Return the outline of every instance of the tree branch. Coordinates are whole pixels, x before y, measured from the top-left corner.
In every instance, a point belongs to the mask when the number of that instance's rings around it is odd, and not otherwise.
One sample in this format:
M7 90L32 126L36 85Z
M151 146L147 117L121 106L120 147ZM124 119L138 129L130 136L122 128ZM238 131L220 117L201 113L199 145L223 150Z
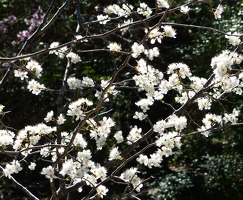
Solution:
M10 178L16 186L22 190L22 191L28 195L30 199L37 200L39 200L39 198L38 198L34 195L25 187L17 181L14 177L10 175ZM2 170L3 172L3 168L1 165L0 167Z

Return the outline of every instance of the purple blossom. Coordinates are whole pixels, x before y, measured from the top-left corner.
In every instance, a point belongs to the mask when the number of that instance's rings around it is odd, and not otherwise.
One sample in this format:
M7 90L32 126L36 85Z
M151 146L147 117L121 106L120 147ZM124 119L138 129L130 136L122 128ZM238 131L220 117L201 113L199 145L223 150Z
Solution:
M30 32L27 30L23 30L25 31L20 31L17 35L17 37L21 40L19 41L24 41L25 40L30 36Z
M32 18L30 20L26 19L25 18L25 22L28 26L29 24L29 26L28 30L31 31L32 31L42 23L44 16L44 14L42 9L38 9L32 16Z
M4 21L1 20L0 23L0 31L5 32L3 33L7 33L7 31L8 31L6 26L4 22Z
M16 22L16 17L14 15L10 15L8 18L9 23L12 24Z
M21 42L26 40L31 34L42 22L44 17L44 13L42 9L39 9L33 14L31 19L26 19L24 20L27 25L29 26L27 30L20 31L17 35L17 36Z

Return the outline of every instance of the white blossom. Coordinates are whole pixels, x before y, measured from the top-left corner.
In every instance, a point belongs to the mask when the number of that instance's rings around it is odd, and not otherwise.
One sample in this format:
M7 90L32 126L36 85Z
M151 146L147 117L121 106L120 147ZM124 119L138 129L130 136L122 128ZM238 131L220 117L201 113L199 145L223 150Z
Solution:
M71 59L71 62L75 64L82 61L81 60L81 59L79 55L73 52L69 52L66 56L66 57Z
M74 145L75 146L83 148L83 149L87 147L87 143L82 134L78 133L77 133L73 143Z
M115 140L116 138L117 143L120 143L124 141L123 134L122 136L122 131L117 131L114 135Z
M33 162L32 161L28 167L30 170L34 170L36 166L36 163Z
M163 155L167 157L168 157L173 154L173 153L172 149L164 146L162 148Z
M120 177L122 179L125 181L129 181L133 186L135 189L136 187L136 190L138 193L143 186L142 184L142 180L138 177L137 172L138 174L137 168L131 168L129 169L128 169L121 174Z
M53 42L50 44L50 48L57 48L59 46L59 42ZM56 55L56 50L52 50L48 52L50 53L48 54L52 54L55 53Z
M62 165L62 169L60 170L60 174L64 175L62 176L68 175L70 176L74 171L74 167L73 160L71 159L69 159L65 161Z
M14 140L13 140L15 136L16 135L12 132L8 130L0 130L0 139L1 137L0 142L0 146L14 145L13 144Z
M166 129L166 125L167 126L165 121L163 120L159 120L161 121L157 121L154 125L154 127L153 127L155 132L159 132L157 133L163 134L165 129Z
M158 57L160 55L158 47L154 47L153 49L145 49L145 51L144 52L147 57L151 60L153 60L154 57Z
M169 4L167 0L157 0L158 9L159 8L169 8Z
M29 77L27 76L28 72L20 69L16 70L14 70L14 76L17 77L18 77L22 80L26 79Z
M184 14L188 14L188 13L190 9L188 6L184 6L184 5L180 7L180 12Z
M221 14L222 14L224 10L222 5L219 4L215 10L214 13L215 19L220 19L221 18Z
M6 107L4 105L0 104L0 114L4 113L3 112L4 107Z
M81 82L81 86L84 87L94 87L95 85L93 79L92 79L88 77L83 77L82 81Z
M60 124L64 124L66 120L63 114L60 114L57 119L57 124L62 125Z
M109 156L109 160L117 159L121 159L120 153L118 149L118 147L114 147L110 152Z
M234 124L237 123L239 114L239 110L235 109L234 109L232 113L228 114L229 113L224 113L223 121L226 123L230 122L230 123Z
M198 106L200 110L205 110L203 109L209 110L211 107L212 102L209 98L205 97L197 99Z
M105 13L109 15L114 14L118 15L120 13L121 7L118 5L116 4L111 5L107 6L104 10Z
M151 30L149 30L149 34L148 32L148 30L146 27L145 32L145 33L148 33L148 35L146 36L150 39L150 43L153 44L157 41L157 42L161 43L163 36L162 32L159 31L159 27L157 27Z
M93 105L93 102L85 98L81 98L77 100L69 104L71 105L68 106L69 108L67 112L68 117L69 116L76 117L76 121L77 120L81 119L80 120L84 119L85 115L82 109Z
M147 114L142 113L144 112L138 112L136 111L134 116L132 117L135 119L139 119L141 121L145 119L146 119L147 115Z
M120 23L119 22L118 27L120 30L123 36L129 29L129 26L127 26L133 22L133 19L126 19L128 20L124 20L123 23ZM123 27L125 28L122 28Z
M44 88L45 90L45 86L42 84L41 84L33 79L29 81L28 84L27 89L33 93L33 94L38 95Z
M134 143L135 142L143 136L141 135L142 129L137 127L138 126L134 126L130 131L128 136L127 137L127 143L130 144Z
M150 109L149 106L153 105L154 102L152 98L148 98L146 99L142 99L135 103L136 105L140 107L143 111L144 112L145 112Z
M99 185L96 189L97 193L100 198L102 198L106 195L109 190L104 186L103 185Z
M81 163L86 163L92 158L91 151L89 150L82 150L84 151L79 151L77 157L78 161L83 162Z
M139 6L140 6L137 10L138 14L140 14L146 17L147 19L152 13L152 9L145 3L140 3Z
M145 166L149 165L148 164L148 157L146 155L140 154L139 153L139 157L136 159L138 163L143 164Z
M181 78L185 79L186 77L190 77L192 75L189 68L186 64L182 63L173 63L168 66L167 74L174 74L176 71L177 73Z
M65 57L65 55L68 50L68 49L65 45L65 47L60 48L56 50L53 50L49 51L49 54L54 54L60 57L58 58L62 58L61 59ZM59 42L53 42L52 44L51 42L50 48L58 48L59 44Z
M20 164L19 161L15 160L14 160L10 163L12 164L7 164L3 170L4 175L9 178L11 178L11 176L13 173L17 173L16 174L23 169Z
M47 122L54 120L53 119L54 112L53 111L49 111L51 112L48 112L46 117L43 119Z
M48 167L43 168L41 172L41 174L45 175L46 178L50 179L51 183L55 177L56 179L56 176L54 174L54 168L52 166L48 166Z
M98 165L97 167L92 168L91 172L95 175L96 179L101 179L101 181L105 180L107 176L107 169L104 167L102 167Z
M43 70L41 66L37 61L31 60L27 63L26 68L27 69L31 72L33 72L36 76L38 78L42 77L41 76L41 74Z
M107 47L111 50L109 51L113 51L120 52L121 50L121 45L115 42L110 43Z
M240 44L241 43L240 36L237 32L234 32L232 35L229 31L229 33L226 33L229 35L225 35L225 38L227 38L230 44L234 46L236 46Z
M145 49L143 45L141 44L139 45L136 41L132 46L132 56L135 58L137 58L140 54L144 52Z
M67 83L70 89L72 90L81 89L82 88L81 84L81 80L78 79L74 77L70 77L67 79Z
M191 88L195 91L197 92L201 90L207 81L207 79L193 76L194 77L190 77L190 79L192 82L190 86L190 88Z
M102 15L97 15L97 20L98 20L100 24L106 24L109 20L110 22L109 16L108 15L104 15L100 14Z
M172 28L172 26L165 25L167 26L162 26L163 30L164 28L165 36L168 37L176 38L176 33L175 29Z

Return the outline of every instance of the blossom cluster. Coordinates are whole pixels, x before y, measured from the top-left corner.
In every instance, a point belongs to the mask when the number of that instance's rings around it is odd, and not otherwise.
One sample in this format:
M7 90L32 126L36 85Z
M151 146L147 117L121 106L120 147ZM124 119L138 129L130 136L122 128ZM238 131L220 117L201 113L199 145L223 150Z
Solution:
M125 181L131 183L137 192L141 192L140 191L143 186L142 181L138 176L137 174L139 173L137 168L133 167L133 168L128 169L121 174L119 178L120 178Z
M11 177L12 174L20 172L23 168L22 168L20 163L18 162L20 161L15 160L14 159L11 163L6 165L6 166L3 170L4 175L8 177L8 178L12 178Z
M237 123L240 110L234 109L230 114L228 113L224 113L224 116L213 114L210 113L206 114L202 121L203 123L203 124L198 130L204 135L207 137L209 136L210 130L211 128L216 126L219 125L230 123L233 124Z
M64 177L68 177L72 183L78 183L82 181L85 181L87 185L93 187L93 186L97 186L96 190L98 195L102 198L104 196L105 196L108 191L108 189L104 186L99 184L100 180L102 181L106 179L107 175L107 170L99 164L92 161L92 155L90 150L88 149L89 150L84 149L84 150L78 152L75 161L72 159L67 159L62 163L62 167L58 174L60 174ZM42 174L51 181L54 179L58 178L58 176L56 172L56 169L50 165L48 167L44 167L41 172L41 174ZM82 190L81 186L78 190L80 193Z
M76 117L76 121L79 120L83 120L85 116L85 112L84 112L87 108L88 107L93 105L93 102L89 100L86 98L81 98L73 102L68 106L69 108L67 112L68 117L69 116Z
M11 25L15 23L16 21L16 16L14 15L9 15L6 20L0 20L0 32L7 33L8 33L8 25Z
M83 79L81 80L77 78L73 77L69 77L67 80L67 83L70 89L72 90L81 89L85 88L94 87L95 84L94 83L93 79L92 79L88 77L83 77Z
M27 30L20 31L17 35L17 36L21 43L22 42L29 38L32 32L41 24L43 20L45 15L42 9L40 8L33 14L31 19L25 19L25 24L29 26ZM13 40L12 44L16 44L15 40L14 42Z
M91 129L90 132L90 138L94 139L96 141L96 145L98 150L102 149L103 147L106 143L107 138L111 132L111 128L115 125L115 123L112 119L112 118L103 117L103 119L97 124L94 119L89 119L87 122L89 125Z
M16 136L13 144L13 148L16 150L19 150L31 147L37 144L40 140L42 136L47 136L55 132L56 132L56 127L54 127L48 126L42 123L41 123L34 126L27 126L23 129L18 132ZM30 152L24 152L23 150L22 154L28 153ZM29 151L31 151L30 149Z
M1 136L0 146L5 146L14 144L13 143L15 134L13 132L6 130L0 130L0 138Z

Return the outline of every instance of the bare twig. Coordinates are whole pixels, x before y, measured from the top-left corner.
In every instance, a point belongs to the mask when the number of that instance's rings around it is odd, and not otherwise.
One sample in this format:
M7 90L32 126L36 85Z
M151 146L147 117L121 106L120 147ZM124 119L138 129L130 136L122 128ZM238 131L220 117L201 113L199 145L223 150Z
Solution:
M39 200L39 198L38 198L33 194L25 187L16 180L13 176L9 175L10 178L16 186L22 190L23 192L27 194L29 198L35 200ZM3 172L4 169L1 165L0 167Z

